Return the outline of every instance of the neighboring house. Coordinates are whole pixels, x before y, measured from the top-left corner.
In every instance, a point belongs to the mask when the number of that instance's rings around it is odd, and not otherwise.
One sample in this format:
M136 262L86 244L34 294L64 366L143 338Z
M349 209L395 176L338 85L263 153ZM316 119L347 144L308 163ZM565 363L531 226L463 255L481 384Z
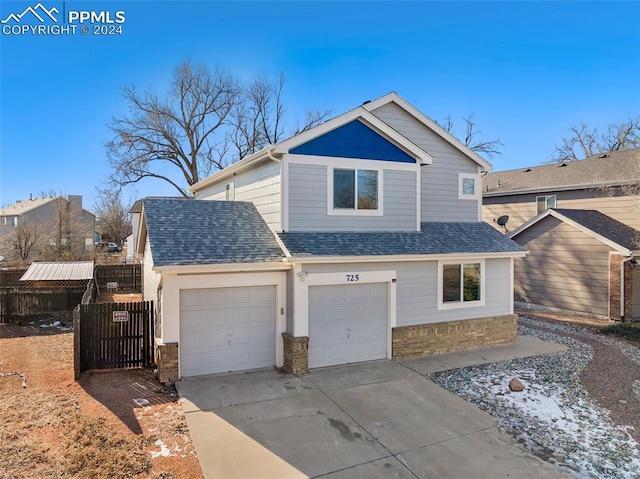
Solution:
M640 268L637 261L640 255L639 231L595 210L548 209L515 230L509 236L528 251L527 257L516 259L515 270L515 294L516 306L526 309L566 311L601 318L621 320L640 319Z
M139 199L135 201L129 211L131 218L132 233L126 238L127 252L127 261L137 262L138 258L138 255L136 251L136 246L138 243L138 236L140 223L140 219L142 207L142 200Z
M33 252L31 259L36 259L40 253L46 253L47 249L58 249L73 252L73 256L81 256L86 252L94 251L95 215L82 208L82 195L70 195L66 198L56 197L30 198L0 209L0 244L4 245L5 251L11 249L10 244L19 228L27 228L36 232L39 240L38 246Z
M481 175L490 165L393 92L241 160L190 187L196 199L149 198L142 201L137 250L143 264L144 298L158 304L157 353L161 381L204 374L276 366L298 373L317 367L388 358L402 358L515 341L517 317L513 313L513 263L525 254L520 246L482 221Z
M548 208L577 209L591 209L599 211L635 229L640 229L640 149L634 150L618 151L593 156L583 160L489 173L483 179L483 216L484 220L503 232L505 230L495 222L500 216L509 215L507 230L512 231Z

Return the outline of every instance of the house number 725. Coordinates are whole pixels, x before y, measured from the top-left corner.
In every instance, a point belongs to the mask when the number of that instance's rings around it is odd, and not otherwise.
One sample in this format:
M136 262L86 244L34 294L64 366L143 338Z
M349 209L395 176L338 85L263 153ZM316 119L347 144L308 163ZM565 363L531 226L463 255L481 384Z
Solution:
M359 280L359 274L347 274L346 277L346 281L349 282L358 282Z

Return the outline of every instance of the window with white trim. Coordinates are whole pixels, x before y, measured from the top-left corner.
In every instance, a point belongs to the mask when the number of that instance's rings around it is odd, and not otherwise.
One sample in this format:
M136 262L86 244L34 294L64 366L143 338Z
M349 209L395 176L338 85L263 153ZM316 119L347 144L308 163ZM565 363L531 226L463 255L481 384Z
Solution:
M18 217L16 216L12 218L13 222L13 226L16 227L18 226Z
M477 262L471 262L439 263L439 304L442 308L480 305L484 304L484 265L482 261Z
M459 173L459 199L470 199L477 200L479 197L479 175L471 174Z
M537 214L539 214L550 208L556 208L556 195L547 195L545 196L537 196L536 198L537 210Z
M225 199L231 201L235 200L235 182L233 181L231 182L226 184L225 189Z
M333 177L333 210L379 210L379 170L359 169L334 168L332 173Z

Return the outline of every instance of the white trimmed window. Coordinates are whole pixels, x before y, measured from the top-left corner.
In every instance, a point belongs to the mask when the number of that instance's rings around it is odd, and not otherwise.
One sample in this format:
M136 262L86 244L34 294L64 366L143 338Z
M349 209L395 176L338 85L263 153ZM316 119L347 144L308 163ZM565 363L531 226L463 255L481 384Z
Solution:
M459 199L470 199L475 200L479 199L480 195L480 189L479 187L480 183L479 179L479 175L473 174L459 173Z
M556 208L556 195L547 195L545 196L537 196L536 199L537 210L537 214L539 214L550 208Z
M19 226L18 225L18 217L16 216L12 218L14 228L15 227Z
M330 180L329 214L344 214L377 215L382 214L381 195L381 181L382 171L377 169L343 168L336 167L329 170Z
M225 189L225 199L231 201L235 200L235 182L231 182L226 184Z
M439 309L442 309L484 305L484 261L476 262L439 262L439 284L438 299Z

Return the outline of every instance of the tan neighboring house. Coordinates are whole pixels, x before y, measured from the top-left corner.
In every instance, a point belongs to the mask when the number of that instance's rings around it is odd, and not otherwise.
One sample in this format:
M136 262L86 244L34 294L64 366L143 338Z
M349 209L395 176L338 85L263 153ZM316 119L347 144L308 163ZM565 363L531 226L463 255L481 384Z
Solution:
M636 229L640 229L640 196L638 192L640 181L640 149L636 149L593 156L583 160L489 173L483 179L483 220L500 230L505 230L495 222L503 215L510 216L506 227L510 232L548 208L577 209L591 209L596 210Z
M54 197L32 198L19 201L0 210L0 255L8 258L12 256L11 246L12 240L20 227L27 227L37 232L38 239L38 247L34 249L29 259L36 260L41 253L45 254L48 250L55 249L72 253L69 259L78 259L87 252L92 252L94 248L95 222L95 215L82 208L82 195L70 195L66 197Z
M548 209L512 232L509 236L529 252L526 257L516 259L514 266L514 306L524 309L570 312L602 319L625 320L640 320L640 256L639 231L595 210L561 209Z
M526 309L560 311L616 320L640 319L640 166L640 149L595 155L584 160L491 173L483 177L483 219L521 245L529 254L524 258L515 259L514 282L515 306Z

